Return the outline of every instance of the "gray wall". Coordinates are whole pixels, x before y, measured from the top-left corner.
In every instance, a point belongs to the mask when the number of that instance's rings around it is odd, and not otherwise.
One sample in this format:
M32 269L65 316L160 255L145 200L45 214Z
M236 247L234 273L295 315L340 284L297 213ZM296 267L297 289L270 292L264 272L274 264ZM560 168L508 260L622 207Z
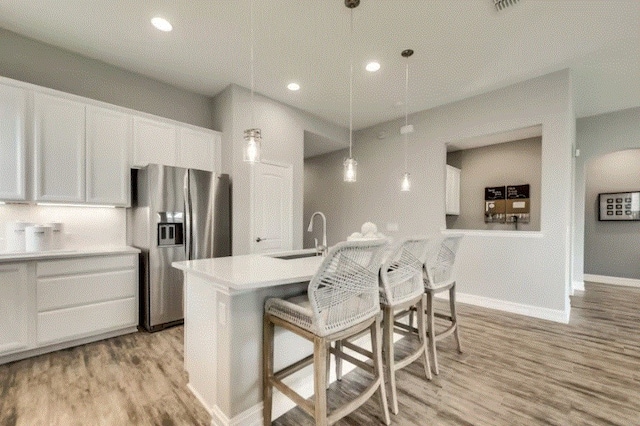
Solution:
M587 165L599 157L614 152L631 149L640 149L640 108L631 108L621 111L578 119L576 125L576 145L580 152L580 156L576 158L576 169L574 199L574 210L573 225L574 229L573 250L573 266L574 288L582 288L584 279L582 274L586 271L591 270L585 261L586 244L585 237L586 210L593 207L585 203ZM608 253L602 253L598 255L605 259L611 255ZM612 275L616 277L624 277L621 275Z
M354 186L348 185L343 185L342 164L344 159L348 157L348 150L342 150L305 159L304 166L304 210L305 226L308 226L311 215L317 211L322 211L327 219L327 242L330 247L346 239L350 233L361 230L359 226L355 229L349 216L341 214L345 205L352 202ZM322 231L320 219L316 218L313 233L304 232L304 248L314 247L314 238L322 242ZM349 233L345 233L345 229L353 229Z
M514 224L484 223L484 187L530 184L530 222L518 224L518 229L525 231L540 231L540 226L541 138L534 138L451 152L447 153L447 164L461 169L460 196L460 215L447 217L447 229L493 229L514 230Z
M585 241L584 245L585 273L604 276L640 279L640 263L639 259L640 239L640 221L626 222L598 221L598 193L636 191L640 190L640 149L614 152L594 159L587 164L586 175L585 220Z
M399 119L356 132L352 156L358 161L358 181L351 185L341 181L341 166L344 152L307 159L309 188L305 188L305 196L319 200L313 207L326 213L329 220L329 245L343 240L368 220L376 223L380 231L396 239L411 235L426 235L437 236L449 232L461 232L465 234L459 255L459 292L467 297L466 301L561 321L568 321L569 305L571 252L572 147L576 141L570 73L565 70L451 104L410 115L409 120L416 130L408 139L408 167L412 177L412 191L407 193L400 192L400 182L404 166L403 144L399 130L405 120ZM445 181L446 146L450 143L539 125L542 130L542 152L540 232L478 231L445 231ZM398 224L398 231L387 231L388 224ZM382 131L389 135L385 140L377 137Z
M183 90L167 84L71 52L0 29L0 75L17 80L140 111L215 130L212 126L212 113L211 98Z
M348 140L348 131L344 128L292 107L257 94L254 96L255 106L255 123L251 124L251 102L250 91L237 85L231 85L213 99L214 122L222 134L222 170L230 174L232 178L232 209L233 255L249 254L252 250L251 227L251 166L242 161L243 132L254 125L262 130L262 160L293 165L293 248L298 249L303 247L303 231L308 223L303 218L304 180L303 175L304 153L304 135L306 131L334 140Z

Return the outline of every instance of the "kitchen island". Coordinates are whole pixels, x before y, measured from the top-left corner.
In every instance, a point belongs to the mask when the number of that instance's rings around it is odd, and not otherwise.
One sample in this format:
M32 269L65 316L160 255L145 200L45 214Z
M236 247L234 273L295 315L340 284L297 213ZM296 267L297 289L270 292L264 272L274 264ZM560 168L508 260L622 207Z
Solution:
M259 254L187 261L173 263L174 267L183 270L185 279L184 365L189 377L189 387L212 416L212 425L262 425L262 328L264 301L270 297L288 297L306 292L308 282L319 268L323 258L314 255L314 249L278 254L289 259L278 258L273 254ZM276 330L275 369L282 368L312 353L313 347L309 342L283 330ZM291 385L303 394L310 396L313 392L312 369L303 369L293 378ZM273 412L274 418L290 409L294 404L277 393L274 397Z

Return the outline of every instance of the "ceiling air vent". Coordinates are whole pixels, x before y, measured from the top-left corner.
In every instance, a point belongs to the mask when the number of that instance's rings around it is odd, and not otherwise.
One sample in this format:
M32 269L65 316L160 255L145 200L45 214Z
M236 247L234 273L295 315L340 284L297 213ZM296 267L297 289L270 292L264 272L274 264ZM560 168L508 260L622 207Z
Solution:
M493 0L497 11L499 11L517 3L520 0Z

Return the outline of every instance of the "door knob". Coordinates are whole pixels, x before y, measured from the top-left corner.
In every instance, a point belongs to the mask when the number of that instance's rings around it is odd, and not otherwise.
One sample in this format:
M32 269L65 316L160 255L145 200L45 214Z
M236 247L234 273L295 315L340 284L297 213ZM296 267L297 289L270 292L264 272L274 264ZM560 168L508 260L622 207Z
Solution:
M257 242L261 242L263 239L261 237L257 237L255 241Z

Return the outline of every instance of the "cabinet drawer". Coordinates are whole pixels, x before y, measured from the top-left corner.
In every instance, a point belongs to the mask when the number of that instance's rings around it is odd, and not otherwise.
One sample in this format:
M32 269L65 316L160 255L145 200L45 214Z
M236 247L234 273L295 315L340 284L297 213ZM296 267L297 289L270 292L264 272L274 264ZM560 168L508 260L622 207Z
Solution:
M39 345L54 343L75 338L79 338L91 335L136 325L138 321L136 297L125 299L46 312L38 314L37 325L37 340Z
M36 273L38 277L80 274L114 270L133 269L137 268L137 255L119 255L117 256L108 256L82 257L71 259L43 261L37 263Z
M37 310L40 312L80 305L136 296L137 276L135 269L130 270L100 273L88 275L80 275L50 278L39 278L37 282Z

